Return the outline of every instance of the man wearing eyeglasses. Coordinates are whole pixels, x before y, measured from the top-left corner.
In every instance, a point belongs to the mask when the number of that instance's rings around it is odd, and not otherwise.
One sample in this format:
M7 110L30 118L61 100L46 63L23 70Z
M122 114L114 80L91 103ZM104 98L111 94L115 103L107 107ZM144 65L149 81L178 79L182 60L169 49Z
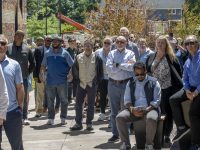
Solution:
M135 59L135 54L130 50L126 49L127 39L123 36L118 36L116 40L117 49L110 51L107 58L106 67L108 74L109 79L108 84L108 92L110 100L111 112L111 120L112 132L113 136L107 141L110 142L115 142L119 140L119 135L117 130L116 123L115 119L119 111L123 109L124 107L123 103L126 84L133 75L132 68L136 60Z
M117 126L121 140L123 143L120 148L122 150L130 150L131 148L128 131L127 124L128 123L140 120L144 118L145 116L146 120L146 149L149 150L153 150L153 141L156 133L159 108L161 96L161 89L159 84L156 78L151 77L146 74L147 73L146 68L144 63L140 61L137 61L133 67L133 71L135 75L135 79L132 79L127 83L124 98L124 104L126 107L126 109L119 113L116 118Z
M103 42L103 46L102 48L97 50L96 52L95 50L96 55L97 55L102 59L103 63L103 72L104 76L103 77L103 81L102 79L98 86L98 90L100 94L100 110L101 114L99 116L98 120L101 121L105 120L106 119L105 110L107 103L108 83L108 74L106 68L106 64L108 56L109 51L110 53L112 43L112 39L108 37L104 38Z
M22 133L22 109L25 92L24 91L23 81L21 68L19 63L16 61L7 57L6 55L7 49L7 42L8 44L7 38L3 35L1 33L0 38L0 64L1 64L5 79L8 91L9 104L6 115L6 121L4 121L3 126L9 141L12 150L23 150ZM0 144L2 141L2 125L0 128ZM1 86L2 89L2 83L0 86Z
M195 147L199 150L200 148L200 96L200 51L198 41L196 36L194 35L191 35L187 36L184 43L190 55L189 56L185 63L183 73L183 83L184 87L170 98L170 104L173 114L174 119L177 127L177 134L174 138L173 141L175 142L180 140L184 135L188 133L190 129L191 129L191 140ZM189 129L185 123L182 112L181 103L187 100L191 101L190 112L189 110L189 115L191 126L191 128Z
M41 82L40 77L39 79L40 73L40 69L41 65L44 55L44 53L48 51L51 45L51 43L52 39L50 35L46 36L45 35L44 44L35 49L34 56L36 62L36 66L33 73L33 76L36 83L36 103L35 107L36 109L36 113L35 117L41 117L42 113L42 112L46 112L47 108L47 98L43 95L45 95L44 84L44 82Z

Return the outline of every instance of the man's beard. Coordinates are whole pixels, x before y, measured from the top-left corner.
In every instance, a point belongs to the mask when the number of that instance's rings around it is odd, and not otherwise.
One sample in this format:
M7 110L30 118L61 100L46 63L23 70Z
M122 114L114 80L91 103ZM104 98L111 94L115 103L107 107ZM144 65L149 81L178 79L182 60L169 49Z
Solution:
M60 45L56 46L53 46L52 44L53 49L59 49L60 47Z

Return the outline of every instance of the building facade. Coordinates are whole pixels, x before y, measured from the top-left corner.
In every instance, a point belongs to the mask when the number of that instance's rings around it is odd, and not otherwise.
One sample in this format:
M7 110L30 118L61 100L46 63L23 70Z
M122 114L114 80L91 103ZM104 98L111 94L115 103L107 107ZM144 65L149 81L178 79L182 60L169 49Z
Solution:
M1 13L0 20L0 30L1 34L5 34L9 41L10 42L14 41L13 40L13 37L16 30L20 29L26 32L26 26L27 10L27 6L26 0L0 0L0 9Z

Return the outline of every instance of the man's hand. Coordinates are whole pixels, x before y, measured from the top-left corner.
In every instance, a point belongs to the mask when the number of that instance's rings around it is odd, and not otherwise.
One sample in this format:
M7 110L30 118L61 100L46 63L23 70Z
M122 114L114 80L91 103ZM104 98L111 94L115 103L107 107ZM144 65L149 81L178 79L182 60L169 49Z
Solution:
M0 125L3 125L3 121L4 121L1 117L0 119Z
M152 106L148 106L147 108L146 106L146 112L149 112L154 109L153 108Z
M187 98L191 101L192 101L194 97L193 98L193 93L191 91L187 90L186 93Z
M133 110L132 114L137 117L143 117L145 113L145 111L141 110Z
M195 91L190 94L193 96L193 99L198 95L198 91L196 89Z

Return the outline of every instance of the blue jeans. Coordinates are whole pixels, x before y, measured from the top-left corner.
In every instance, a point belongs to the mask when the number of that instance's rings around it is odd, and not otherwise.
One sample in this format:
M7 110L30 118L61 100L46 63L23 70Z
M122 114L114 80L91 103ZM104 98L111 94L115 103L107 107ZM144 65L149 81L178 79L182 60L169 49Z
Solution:
M121 111L124 107L124 96L126 85L126 83L115 83L109 80L108 85L108 93L110 100L111 113L111 117L112 133L113 135L118 137L119 135L116 124L116 117L120 110Z
M46 91L48 103L48 119L54 119L55 117L54 103L56 96L57 94L59 98L61 103L61 111L60 118L65 118L67 117L67 113L68 101L67 82L65 82L65 83L57 85L46 85Z
M13 150L23 150L24 148L23 149L22 132L22 112L21 107L20 109L19 107L7 113L7 117L6 120L3 125L5 130L5 132L7 136L12 149ZM0 142L2 142L2 126L0 126ZM0 147L1 149L1 145Z

